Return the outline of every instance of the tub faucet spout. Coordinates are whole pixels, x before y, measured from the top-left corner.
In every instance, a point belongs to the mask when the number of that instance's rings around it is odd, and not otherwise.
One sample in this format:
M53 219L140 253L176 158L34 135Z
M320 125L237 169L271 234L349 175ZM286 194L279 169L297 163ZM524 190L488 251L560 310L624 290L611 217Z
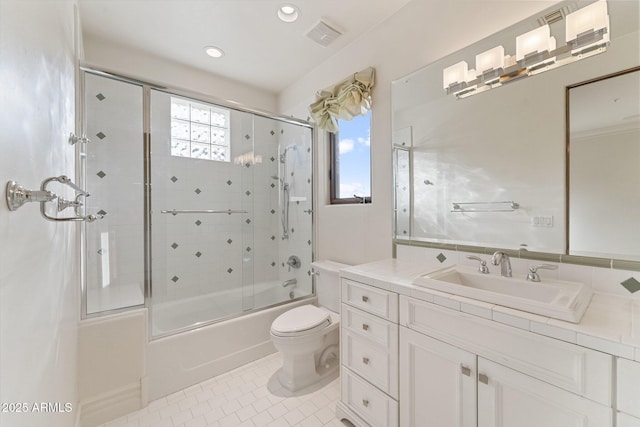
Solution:
M501 269L501 276L506 277L512 277L512 271L509 256L505 252L501 251L496 251L493 255L491 261L493 265L500 265Z
M283 282L281 286L284 287L293 286L297 284L297 279L293 278L295 279L290 279Z

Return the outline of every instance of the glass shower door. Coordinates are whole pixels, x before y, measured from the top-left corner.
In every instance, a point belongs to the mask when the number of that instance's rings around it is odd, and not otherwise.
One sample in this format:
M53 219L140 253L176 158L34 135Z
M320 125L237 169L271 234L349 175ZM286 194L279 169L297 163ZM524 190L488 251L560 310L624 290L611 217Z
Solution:
M84 304L83 314L87 316L144 304L144 264L143 153L143 89L141 85L88 72L84 72L84 100L85 132L91 142L82 145L80 155L83 173L80 181L92 196L86 198L86 213L103 218L89 225L83 224L84 250Z
M197 324L238 314L253 307L250 287L253 282L251 253L253 244L253 189L252 168L233 162L238 149L250 144L252 124L251 115L157 90L151 90L151 231L152 333L156 336Z
M313 291L311 269L313 255L312 152L312 129L305 123L216 104L100 72L85 71L86 134L94 141L79 150L85 177L78 181L94 195L87 200L87 213L104 217L85 229L84 316L145 304L149 309L151 336L159 337L311 295Z

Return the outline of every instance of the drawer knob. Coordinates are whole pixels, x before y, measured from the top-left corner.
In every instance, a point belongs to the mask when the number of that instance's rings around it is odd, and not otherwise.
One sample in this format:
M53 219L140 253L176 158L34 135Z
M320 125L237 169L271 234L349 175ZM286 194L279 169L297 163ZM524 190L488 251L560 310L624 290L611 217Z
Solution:
M461 366L461 373L466 376L470 376L471 374L471 369L469 367L462 365Z
M362 327L363 330L368 331L369 329L369 325L367 324L363 324Z
M369 405L369 400L365 399L364 400L363 398L362 403L364 407L368 407Z
M478 377L478 381L484 384L488 384L489 380L488 376L485 374L479 374Z
M362 296L362 301L366 303L367 302L369 301L369 297L365 295Z
M368 357L363 357L363 359L362 360L365 365L368 365L370 361Z

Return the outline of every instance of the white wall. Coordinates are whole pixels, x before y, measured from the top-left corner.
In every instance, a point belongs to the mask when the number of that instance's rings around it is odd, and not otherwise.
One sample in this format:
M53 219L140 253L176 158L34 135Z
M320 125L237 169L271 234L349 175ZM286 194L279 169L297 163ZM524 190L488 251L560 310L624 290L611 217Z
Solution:
M45 178L65 174L74 177L74 150L67 142L68 134L74 130L75 99L74 82L75 1L1 0L0 5L0 118L0 177L3 201L0 208L0 403L24 402L28 413L0 413L0 425L10 427L67 427L73 425L77 414L76 359L79 303L78 299L79 287L77 269L76 224L48 222L40 215L37 204L29 204L11 213L4 202L4 185L9 180L15 180L29 189L38 189ZM74 408L71 412L34 413L32 405L40 402L64 405L68 402Z
M279 111L302 118L308 117L307 107L314 99L315 92L339 81L359 70L372 66L377 70L373 98L371 142L372 168L372 205L328 206L327 165L327 147L324 135L319 138L318 153L318 200L317 209L318 226L316 259L326 258L349 263L361 263L391 256L392 220L391 82L442 57L546 8L556 2L538 1L435 1L413 0L395 15L345 48L281 93L279 97ZM426 21L433 22L432 16L440 17L435 25L425 25Z
M147 82L164 84L176 89L181 89L207 95L219 99L234 102L243 105L272 112L276 111L277 100L275 94L228 79L220 76L163 59L144 52L138 51L126 46L115 45L95 38L84 37L85 64L127 76L138 78Z

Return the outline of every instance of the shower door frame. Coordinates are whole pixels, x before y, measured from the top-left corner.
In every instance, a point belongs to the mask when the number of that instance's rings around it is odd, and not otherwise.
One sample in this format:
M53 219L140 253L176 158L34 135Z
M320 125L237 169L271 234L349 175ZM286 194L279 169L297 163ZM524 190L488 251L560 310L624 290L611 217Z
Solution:
M87 129L86 114L84 77L86 73L140 86L142 87L143 105L143 178L144 198L143 202L144 266L143 290L144 298L143 304L129 306L92 313L87 313L87 267L86 244L87 228L92 226L83 221L79 235L81 292L81 320L94 318L144 308L148 310L147 323L148 337L150 341L239 317L255 312L301 300L315 297L315 276L312 275L311 294L263 307L255 308L235 314L180 328L155 336L151 334L152 319L151 308L152 289L151 270L152 266L151 193L151 91L155 90L215 105L232 110L285 123L304 127L310 130L312 152L311 161L311 173L314 183L317 170L317 161L316 150L317 130L315 126L307 121L286 116L251 107L232 101L222 99L192 91L170 87L166 85L125 75L88 64L80 64L77 88L79 92L77 99L79 113L78 119L82 133ZM311 259L315 261L316 245L316 198L314 185L311 185L311 241ZM86 169L83 164L87 160L78 143L76 149L76 179L82 187L86 187Z

